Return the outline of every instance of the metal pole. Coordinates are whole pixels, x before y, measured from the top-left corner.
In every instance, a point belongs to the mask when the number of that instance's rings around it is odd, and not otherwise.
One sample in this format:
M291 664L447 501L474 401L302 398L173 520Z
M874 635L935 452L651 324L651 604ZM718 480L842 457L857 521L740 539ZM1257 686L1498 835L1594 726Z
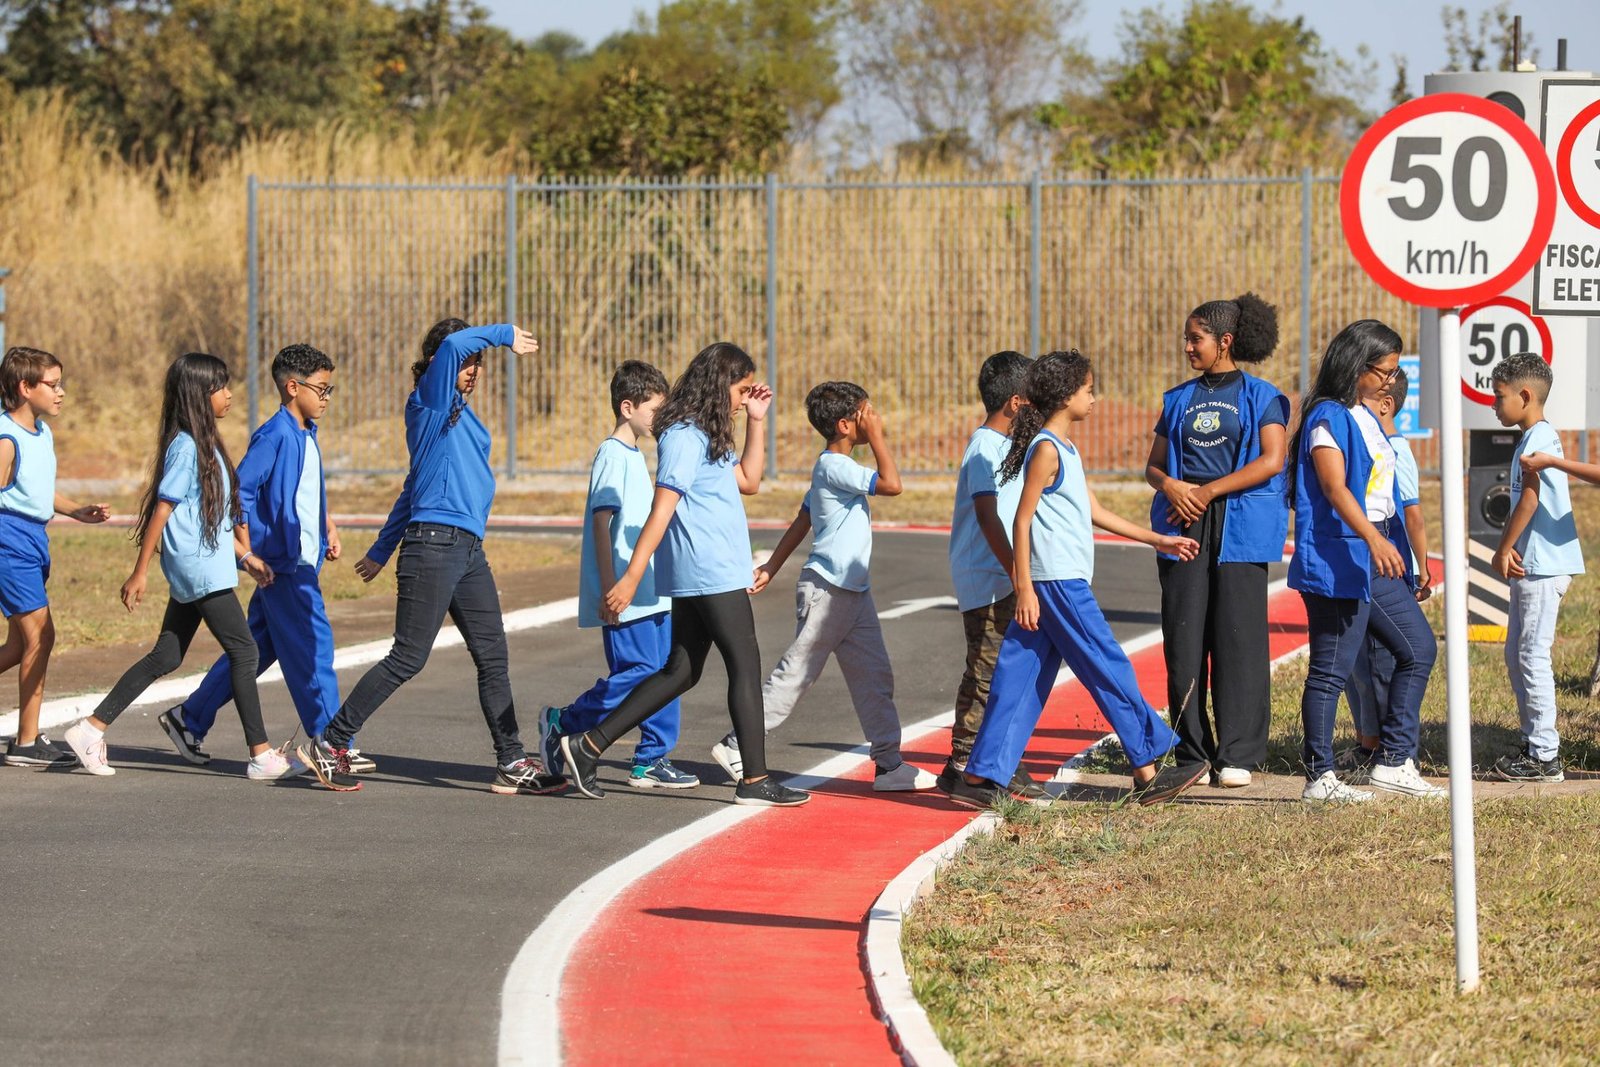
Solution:
M9 276L10 270L0 267L0 354L3 354L6 349L5 339L6 327L5 278Z
M1042 253L1041 224L1041 176L1036 170L1030 180L1030 251L1029 296L1029 355L1035 358L1041 354Z
M259 257L258 178L252 174L247 179L247 334L246 344L247 416L248 427L252 432L259 424L259 304L260 296Z
M1442 311L1439 321L1439 362L1437 381L1440 410L1440 448L1444 573L1449 790L1454 888L1454 918L1458 992L1475 992L1479 986L1479 972L1468 669L1467 553L1461 399L1458 384L1461 373L1459 308Z
M766 337L768 385L775 393L774 402L767 415L767 436L768 468L775 476L779 470L776 442L777 403L776 396L779 385L777 350L777 275L778 209L777 198L778 186L776 174L768 173L765 178L766 214Z
M506 321L515 324L517 320L518 250L518 222L517 211L518 183L513 174L507 178L505 186L505 291L504 296ZM517 470L518 438L518 397L519 361L516 351L508 349L506 355L505 421L504 434L506 445L506 469L508 478L515 477Z
M1312 230L1313 186L1311 168L1302 170L1301 185L1301 279L1300 302L1300 393L1303 399L1309 391L1311 380L1311 320Z

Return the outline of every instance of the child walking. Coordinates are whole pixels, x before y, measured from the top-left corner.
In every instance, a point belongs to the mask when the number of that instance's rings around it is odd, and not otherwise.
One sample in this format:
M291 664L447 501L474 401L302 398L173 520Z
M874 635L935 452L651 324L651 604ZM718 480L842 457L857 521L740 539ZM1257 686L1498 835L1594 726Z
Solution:
M671 648L664 668L640 682L607 718L586 732L561 734L558 741L571 782L585 795L597 799L605 795L597 780L598 763L605 749L698 683L709 649L715 644L724 661L729 677L728 709L744 760L734 802L754 806L795 806L809 801L809 794L781 785L768 774L765 758L760 658L749 595L752 573L748 525L740 495L757 493L764 469L764 440L761 425L773 397L770 389L754 382L755 363L741 348L719 341L698 353L672 388L652 425L659 444L655 492L649 516L635 543L627 568L604 598L605 609L619 617L634 599L654 555L656 591L672 598ZM735 461L732 416L743 408L747 415L744 450Z
M949 546L951 576L963 625L966 648L964 669L956 696L949 757L936 782L945 794L952 794L965 768L981 722L1002 640L1014 616L1016 600L1011 580L1011 530L1022 488L1021 478L1002 483L997 473L1007 451L1012 424L1023 404L1024 380L1031 360L1016 351L1002 351L987 358L980 368L977 384L986 419L971 435L959 467ZM1020 765L1009 786L1013 792L1041 799L1045 792Z
M1144 699L1129 660L1115 639L1093 596L1094 525L1183 559L1194 559L1200 547L1192 538L1156 534L1103 509L1087 486L1082 459L1067 435L1074 424L1089 418L1096 400L1091 362L1074 349L1042 355L1028 370L1025 387L1028 405L1018 413L1000 474L1003 482L1025 475L1013 529L1013 580L1017 598L1016 616L1002 644L984 717L965 772L950 799L967 806L984 808L1011 792L1008 788L1064 661L1084 684L1118 736L1133 768L1134 790L1143 804L1169 800L1193 785L1210 771L1206 761L1193 761L1156 771L1156 762L1176 747L1180 738Z
M508 671L508 653L497 587L482 546L496 485L489 461L491 434L467 403L480 375L483 350L500 345L526 356L538 352L538 341L511 323L475 328L456 318L437 322L424 338L420 359L411 365L414 387L406 403L405 422L410 465L401 493L375 543L354 567L365 582L376 577L399 544L395 638L390 652L361 678L322 733L300 748L300 755L327 788L350 789L355 766L351 742L362 727L395 690L423 669L446 614L456 623L477 669L479 703L495 750L495 775L489 789L502 795L550 793L564 787L558 776L549 775L541 759L528 757L519 735Z
M903 485L886 442L882 417L873 408L865 389L855 383L836 381L816 385L806 397L808 419L828 443L813 467L811 486L799 512L767 562L757 568L752 593L764 590L808 532L813 531L812 548L796 584L797 635L762 688L765 733L783 723L819 676L831 655L837 658L875 765L874 791L910 791L934 788L936 777L902 760L901 726L893 698L893 673L869 583L872 534L868 496L899 496ZM711 750L714 758L736 782L743 770L737 736L731 732ZM876 471L851 459L851 449L864 444L872 449Z
M231 408L227 365L212 355L191 353L177 358L167 372L156 453L134 537L139 549L134 570L121 589L121 600L131 613L143 602L150 561L159 545L162 571L170 588L160 633L154 648L127 671L89 717L68 728L63 736L85 770L98 776L116 773L106 758L105 732L125 709L157 679L180 667L198 627L203 621L229 659L236 706L251 757L245 772L251 780L275 780L305 769L269 745L262 719L256 683L257 651L235 592L240 565L260 582L272 579L264 564L248 552L236 561L231 533L242 517L234 468L216 426Z
M258 653L257 675L281 661L284 680L307 736L319 736L338 708L338 681L333 669L334 641L319 583L322 562L340 558L339 534L328 514L317 422L325 414L333 391L333 363L325 353L308 344L293 344L276 353L270 370L280 395L281 409L255 431L237 472L243 522L236 530L238 551L261 561L269 578L259 583L249 602L247 622ZM222 706L234 698L231 663L225 655L216 661L198 688L182 702L163 713L158 721L181 756L193 764L205 764L211 758L201 745ZM351 757L354 772L374 769L371 759Z
M1564 459L1559 435L1544 417L1544 405L1554 381L1550 367L1539 355L1525 353L1507 357L1493 368L1494 410L1502 425L1519 427L1524 432L1512 460L1510 484L1513 506L1493 561L1496 571L1510 582L1510 608L1504 657L1518 706L1523 750L1497 759L1493 769L1498 777L1512 782L1559 782L1563 780L1551 653L1561 601L1568 590L1573 576L1585 570L1568 488L1567 470L1587 478L1600 471Z
M72 753L39 732L39 719L49 659L56 635L46 592L51 565L46 524L58 513L85 523L101 523L110 516L105 504L81 505L56 492L56 461L52 434L46 419L59 415L65 393L62 362L51 353L33 348L13 347L0 360L0 479L0 611L7 619L7 636L0 653L0 673L18 667L18 732L7 744L4 761L7 766L40 767L71 767L76 761Z
M630 359L619 366L610 383L611 405L616 421L613 433L601 443L593 459L585 513L580 570L579 627L599 627L609 673L565 708L546 707L541 717L541 750L548 769L557 774L565 767L558 741L560 734L589 731L611 713L639 682L664 668L671 648L671 599L657 592L654 566L648 562L631 604L619 614L604 608L603 595L627 569L652 505L653 487L638 441L650 433L653 420L669 389L663 373L649 363ZM678 740L681 703L675 698L642 723L628 782L634 788L690 789L700 785L699 778L674 766L668 756Z
M1379 397L1396 376L1402 341L1396 332L1377 320L1362 320L1345 327L1329 344L1315 381L1302 402L1302 420L1291 441L1290 489L1295 503L1295 546L1287 583L1301 593L1307 610L1310 658L1301 706L1306 784L1301 798L1311 803L1368 801L1374 794L1342 782L1334 772L1332 738L1339 696L1346 688L1370 633L1394 656L1394 670L1378 723L1379 747L1367 781L1374 789L1426 798L1444 798L1446 791L1423 778L1416 769L1420 706L1436 655L1436 641L1413 592L1411 547L1400 513L1395 450L1366 403Z

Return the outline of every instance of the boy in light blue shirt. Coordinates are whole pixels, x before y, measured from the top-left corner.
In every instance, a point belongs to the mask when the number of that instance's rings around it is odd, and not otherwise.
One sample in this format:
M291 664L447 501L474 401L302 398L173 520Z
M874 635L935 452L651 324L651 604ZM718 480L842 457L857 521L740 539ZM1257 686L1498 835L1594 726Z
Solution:
M812 548L796 585L798 620L796 637L763 686L764 724L767 733L784 722L819 676L830 655L837 657L875 765L875 791L907 791L933 788L935 776L905 762L900 754L901 726L893 699L893 673L869 583L872 537L869 495L895 496L903 485L885 441L883 421L870 404L865 389L852 382L825 382L812 389L806 400L808 419L828 443L814 465L811 486L800 511L767 562L758 567L752 592L764 590L807 533L812 532ZM863 444L871 448L877 468L876 472L853 461L850 450ZM737 741L731 733L720 742L718 762L737 757Z
M1524 431L1509 468L1512 509L1493 560L1495 571L1510 582L1510 606L1505 657L1519 712L1524 751L1498 759L1493 769L1499 777L1509 781L1558 782L1564 780L1556 721L1555 689L1551 655L1560 604L1575 574L1583 574L1584 566L1564 470L1550 469L1526 478L1520 459L1530 452L1562 457L1560 437L1544 417L1544 405L1554 381L1550 366L1538 355L1525 353L1507 357L1493 369L1494 412L1504 426L1517 426Z
M559 774L563 766L557 735L592 730L643 679L662 670L671 648L671 597L658 594L653 564L648 567L628 608L613 617L603 605L604 594L626 570L654 499L654 483L638 446L639 439L650 434L652 421L669 388L663 373L648 363L629 359L620 365L609 384L616 429L599 447L593 460L583 528L579 606L579 627L600 627L609 674L565 708L546 707L541 716L541 746L548 768ZM643 723L628 784L636 788L690 789L700 785L699 778L675 767L667 756L678 740L681 704L675 698Z

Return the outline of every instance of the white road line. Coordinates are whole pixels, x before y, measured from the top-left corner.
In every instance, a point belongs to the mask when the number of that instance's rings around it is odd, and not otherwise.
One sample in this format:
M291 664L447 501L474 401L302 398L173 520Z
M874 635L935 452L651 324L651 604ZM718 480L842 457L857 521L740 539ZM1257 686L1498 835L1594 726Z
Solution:
M902 618L926 610L942 607L954 607L958 605L956 598L949 596L931 597L898 601L896 606L878 614L879 621L884 621Z

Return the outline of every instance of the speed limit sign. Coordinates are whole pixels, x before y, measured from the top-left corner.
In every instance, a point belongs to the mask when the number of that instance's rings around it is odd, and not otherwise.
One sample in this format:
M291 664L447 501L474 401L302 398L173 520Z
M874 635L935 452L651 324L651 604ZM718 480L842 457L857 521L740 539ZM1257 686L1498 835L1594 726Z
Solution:
M1500 296L1461 310L1460 326L1464 359L1461 370L1462 393L1465 398L1485 406L1491 406L1494 401L1492 374L1495 365L1508 356L1526 352L1536 353L1547 363L1552 362L1555 346L1550 327L1544 319L1535 315L1527 303L1514 297Z
M1345 168L1341 184L1341 219L1346 240L1361 266L1385 289L1411 303L1432 307L1457 307L1495 297L1531 271L1550 234L1555 214L1555 176L1544 149L1531 129L1500 104L1464 94L1444 93L1417 98L1388 112L1361 137Z

